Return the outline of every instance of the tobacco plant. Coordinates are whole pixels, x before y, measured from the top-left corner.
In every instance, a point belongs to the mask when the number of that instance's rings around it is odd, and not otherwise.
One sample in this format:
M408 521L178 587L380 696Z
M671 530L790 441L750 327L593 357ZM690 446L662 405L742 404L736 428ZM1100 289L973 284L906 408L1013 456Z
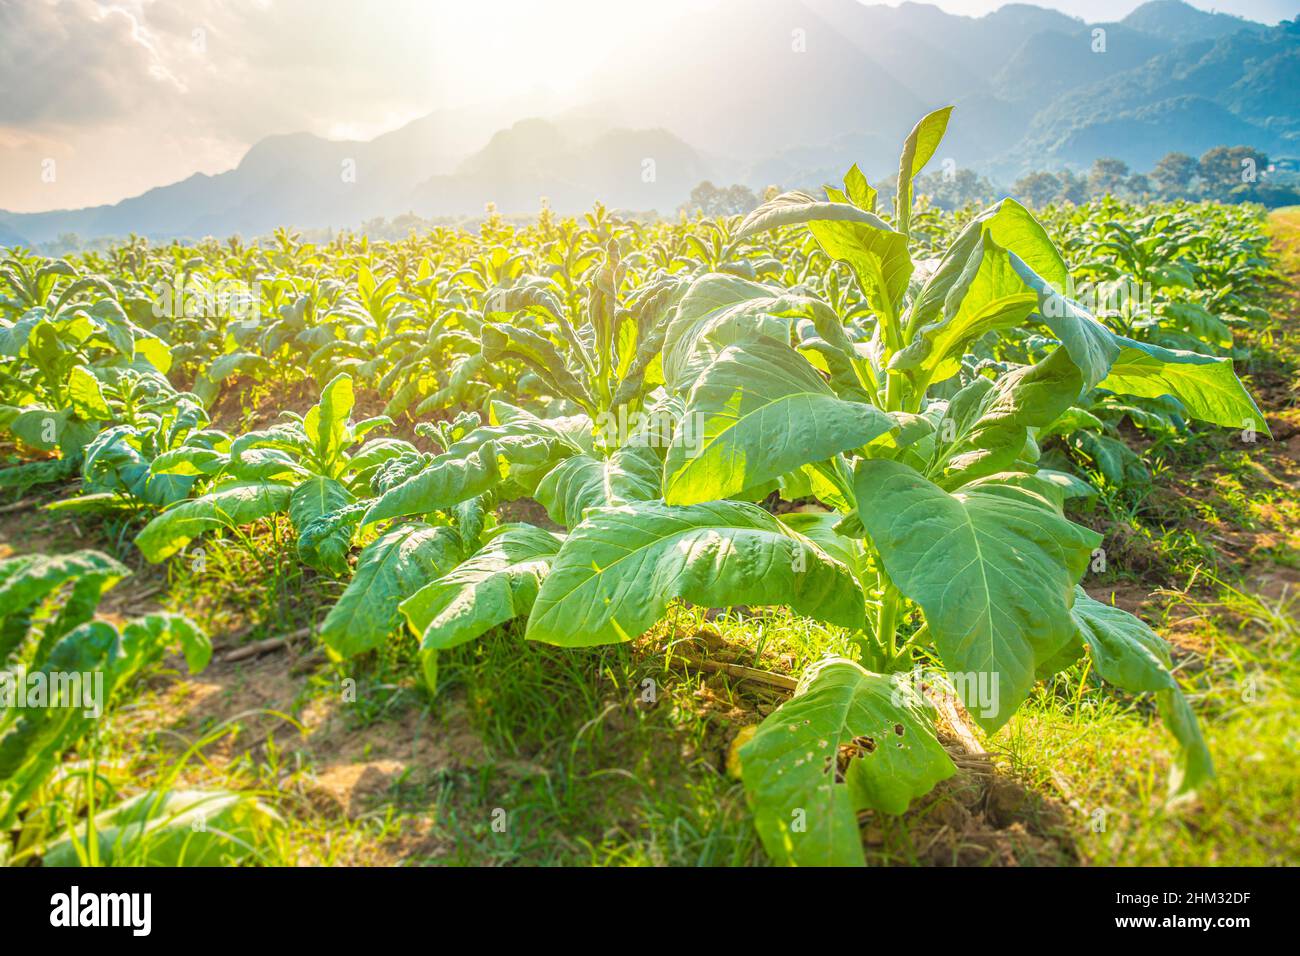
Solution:
M154 612L116 626L93 617L102 595L131 572L119 561L93 550L57 555L30 555L0 560L0 861L16 865L38 854L46 867L94 864L207 865L237 861L253 854L280 819L256 797L219 790L184 790L159 787L120 800L96 764L96 724L125 686L172 649L182 653L191 674L205 669L213 651L207 635L182 614ZM80 765L64 762L75 752L83 758Z
M354 506L359 493L367 494L372 477L392 459L418 454L414 446L403 440L384 437L364 440L372 430L393 423L383 415L353 423L350 416L356 400L351 376L341 372L322 389L320 401L303 415L285 412L278 423L233 438L213 429L190 432L183 443L157 455L148 466L152 482L202 479L208 488L199 497L171 502L142 529L134 541L148 560L158 562L178 552L207 530L243 525L285 511L298 534L298 555L311 566L341 574L346 568L346 558L361 511Z
M905 142L891 222L875 212L875 193L855 166L824 201L799 192L776 196L745 218L736 240L778 229L805 229L825 255L849 268L871 318L854 320L818 296L722 274L702 275L681 297L664 332L661 365L669 400L683 401L655 500L589 498L566 513L567 536L507 528L471 561L427 585L401 606L426 649L452 646L511 616L527 614L526 638L573 647L634 640L662 617L674 598L706 606L779 604L857 634L859 658L822 661L805 674L793 699L768 717L740 752L744 781L763 843L775 861L798 863L861 863L857 811L900 812L956 769L938 740L926 687L954 685L977 724L992 734L1007 723L1036 683L1089 653L1100 676L1129 692L1153 692L1180 748L1170 788L1185 793L1210 774L1210 760L1161 640L1137 618L1091 599L1079 585L1102 538L1065 518L1064 501L1088 489L1069 475L1038 467L1038 439L1093 389L1148 399L1170 397L1187 416L1229 427L1267 429L1226 359L1167 349L1116 334L1066 295L1068 268L1041 225L1015 200L1003 200L966 224L938 263L914 261L908 248L912 181L936 150L949 118L946 108L923 118ZM788 499L812 497L828 507L824 513L781 519L752 503L775 489ZM535 358L538 372L564 367L548 352Z
M696 341L710 361L688 392L684 417L703 416L702 453L687 456L670 448L663 480L667 505L690 507L772 482L802 490L810 486L839 513L829 533L862 549L862 660L820 664L805 675L793 700L769 716L739 755L760 835L773 858L791 862L860 862L855 811L868 808L897 813L954 769L937 744L928 705L908 671L924 661L959 687L988 689L965 697L972 719L991 734L1006 724L1034 685L1089 652L1100 677L1132 692L1153 692L1180 748L1170 789L1186 793L1210 773L1210 758L1170 668L1168 647L1140 619L1091 599L1078 584L1102 538L1065 518L1062 503L1077 490L1068 477L1038 467L1037 438L1091 390L1177 401L1187 416L1234 428L1268 430L1227 360L1156 346L1117 335L1064 294L1069 271L1044 230L1023 206L1008 198L977 216L960 232L936 267L925 270L908 255L910 184L937 148L950 114L944 109L922 119L904 144L892 224L875 215L873 191L854 170L825 202L799 192L778 196L749 215L740 235L792 225L806 227L827 255L850 266L877 321L869 341L838 341L815 351L800 342L796 328L774 335L758 326ZM977 361L969 350L1001 335L1015 343L1032 327L1051 340L1039 359L1021 364Z

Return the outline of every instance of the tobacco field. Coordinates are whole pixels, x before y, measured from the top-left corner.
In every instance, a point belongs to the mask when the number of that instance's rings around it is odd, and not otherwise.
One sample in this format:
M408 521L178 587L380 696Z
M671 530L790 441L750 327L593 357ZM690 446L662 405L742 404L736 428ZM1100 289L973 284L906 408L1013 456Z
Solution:
M642 221L598 208L575 220L550 213L376 241L348 231L317 245L286 229L264 239L165 244L138 239L56 260L13 248L0 264L0 864L27 865L774 865L1257 864L1296 859L1297 746L1300 427L1296 388L1300 213L1241 204L1101 200L1032 210L1011 196L990 207L941 212L911 187L941 144L949 109L924 116L901 147L897 193L884 202L855 165L822 195L774 191L748 216Z

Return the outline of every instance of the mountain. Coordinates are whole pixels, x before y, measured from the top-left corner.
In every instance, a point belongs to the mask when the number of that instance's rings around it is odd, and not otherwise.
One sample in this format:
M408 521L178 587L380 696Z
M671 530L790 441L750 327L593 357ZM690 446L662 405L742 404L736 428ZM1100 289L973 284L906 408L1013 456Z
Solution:
M1172 149L1170 143L1176 143L1178 150L1196 157L1218 144L1260 144L1269 140L1260 128L1242 120L1211 100L1191 95L1162 100L1157 103L1099 118L1068 131L1047 150L1055 157L1070 160L1082 165L1099 156L1116 156L1123 159L1136 169L1149 170Z
M874 57L893 57L893 68L905 77L936 75L951 80L953 65L964 71L960 79L982 85L990 74L990 66L1003 62L1033 36L1050 31L1070 32L1081 27L1082 22L1055 10L1019 3L1008 4L983 17L968 17L949 14L930 4L906 2L894 7L883 5L865 6L853 0L809 0L810 5L825 19L841 24L847 35ZM951 96L956 88L947 84L935 93Z
M1288 21L1265 31L1247 28L1217 38L1179 44L1136 67L1064 93L1033 118L1022 152L1063 162L1086 163L1100 155L1115 156L1141 166L1173 150L1194 154L1218 144L1245 144L1273 152L1295 154L1300 136L1300 21Z
M463 162L453 174L430 177L412 190L405 208L427 217L460 215L467 211L480 212L489 200L503 213L529 213L538 211L540 198L545 197L553 208L568 211L589 208L598 200L610 206L670 214L695 185L710 175L707 165L693 149L668 131L616 129L584 135L573 127L530 118L494 135L486 147Z
M216 175L198 174L114 204L80 209L27 214L0 213L0 230L21 236L27 243L45 242L69 232L87 238L137 233L160 238L264 233L286 223L302 227L354 225L378 213L401 207L414 184L432 174L451 171L470 150L477 147L504 121L501 107L436 111L368 141L329 140L307 133L274 135L255 142L234 169Z
M1091 27L1076 23L1068 28L1045 31L1029 37L1000 67L991 78L992 91L999 98L1018 104L1039 104L1075 89L1104 81L1118 72L1136 68L1175 45L1164 38L1132 29L1122 24L1098 25L1104 32L1104 46L1098 48L1099 40L1094 40Z
M0 247L14 246L23 244L26 242L25 238L7 227L2 223L0 223Z
M1128 28L1179 43L1222 38L1243 30L1260 31L1267 29L1262 24L1224 13L1201 11L1179 0L1151 0L1129 14L1121 23Z
M278 225L348 227L372 218L412 212L428 217L478 216L489 200L505 213L532 213L544 197L559 212L579 212L598 199L613 207L671 214L700 180L811 188L837 179L855 161L874 182L895 174L898 144L922 113L952 102L958 109L936 161L1009 181L1029 169L1085 167L1100 156L1113 156L1143 170L1175 149L1195 155L1215 145L1254 145L1276 158L1300 156L1300 20L1271 26L1194 8L1178 0L1151 0L1117 23L1088 23L1055 11L1017 2L981 17L956 16L924 3L868 4L852 0L715 0L676 22L649 18L637 40L594 53L588 92L562 101L517 101L432 113L369 141L331 141L306 133L271 136L254 144L235 169L216 175L197 175L110 206L22 215L0 213L0 244L48 242L67 232L86 238L135 232L160 237L266 233Z

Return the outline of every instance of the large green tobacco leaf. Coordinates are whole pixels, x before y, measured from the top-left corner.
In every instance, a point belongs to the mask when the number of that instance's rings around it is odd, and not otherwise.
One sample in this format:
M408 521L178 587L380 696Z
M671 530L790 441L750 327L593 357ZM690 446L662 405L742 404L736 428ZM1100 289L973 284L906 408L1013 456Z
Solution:
M114 691L147 665L159 661L169 647L180 646L192 674L206 666L212 653L208 636L181 614L159 613L132 620L119 632L104 621L85 621L58 639L46 654L37 652L30 670L43 672L47 689L57 686L53 675L102 673L102 695L84 697L80 706L43 706L0 707L0 826L9 827L24 804L58 766L62 755L76 745L103 711Z
M1224 349L1230 349L1234 343L1231 329L1224 321L1200 304L1192 302L1169 302L1161 305L1161 313L1166 325L1175 325L1177 329L1167 329L1171 332L1185 330L1191 337Z
M147 791L96 814L93 832L100 865L175 866L217 866L259 861L259 848L282 823L280 816L250 794L221 790L178 790L174 791ZM63 867L84 865L90 836L87 826L82 822L74 842L72 834L50 845L43 856L43 866Z
M1071 639L1075 627L1069 613L1074 589L1101 537L1062 518L1052 501L1027 487L987 482L970 491L950 494L907 466L887 460L861 461L854 477L859 515L893 583L920 606L947 669L987 683L993 699L967 705L974 718L990 732L1002 726L1025 698L1033 684L1038 665L1054 657Z
M185 445L161 453L150 463L150 470L153 475L170 475L188 477L215 474L230 461L228 454L216 448Z
M529 613L554 556L564 539L545 530L522 524L509 525L472 557L448 573L424 586L400 605L400 610L426 650L446 649L473 640L498 625Z
M297 552L302 561L311 567L341 575L349 570L347 560L355 532L370 504L369 499L350 503L338 509L317 516L298 529Z
M437 457L418 473L382 494L371 507L362 524L369 525L388 518L425 515L479 495L503 482L512 475L512 467L523 466L532 469L577 453L578 449L551 426L531 417L494 426L479 427Z
M794 697L766 718L740 753L742 774L757 829L768 854L778 863L801 865L864 865L857 813L864 808L901 815L914 800L957 771L935 736L932 707L905 676L873 674L851 660L831 659L814 666L803 678Z
M1115 335L1080 305L1067 297L1045 277L1041 276L1027 263L1014 253L1007 253L1012 268L1037 298L1037 310L1043 321L1063 344L1083 376L1085 387L1091 389L1103 380L1120 353L1120 346Z
M874 214L847 203L819 201L804 192L786 192L763 203L746 217L736 235L738 241L763 231L794 224L805 224L824 252L833 259L847 263L853 270L865 295L878 315L892 314L901 302L913 269L906 235L894 229Z
M840 399L809 363L790 346L764 338L726 348L693 387L664 468L664 497L669 504L692 504L720 499L783 476L805 464L820 461L860 446L897 427L892 420L872 405Z
M669 355L678 351L683 341L691 338L699 323L720 311L741 302L780 295L781 290L731 274L721 273L708 273L693 280L684 293L674 314L668 324L663 345L666 367Z
M736 496L740 500L759 502L774 490L779 490L782 497L789 502L805 498L813 498L832 508L845 512L852 511L853 505L847 493L849 467L843 459L837 458L832 460L808 464L784 475L777 482L765 483Z
M615 323L615 339L617 356L614 371L618 384L608 404L612 409L632 402L663 383L662 348L669 321L676 311L676 305L688 286L683 280L662 279L643 287Z
M91 421L106 421L112 419L112 412L103 394L100 383L89 370L82 366L75 366L70 371L66 385L68 397L74 412L83 419Z
M1154 399L1166 395L1179 399L1190 417L1231 428L1252 427L1268 435L1268 427L1258 407L1235 374L1231 360L1188 351L1169 349L1116 336L1122 350L1099 387L1123 394Z
M369 544L360 553L354 578L323 622L319 634L327 645L345 658L378 647L392 631L400 603L428 582L442 576L452 569L462 557L460 538L453 529L419 523L401 524Z
M933 467L929 471L946 488L952 488L978 477L1011 470L1026 448L1030 428L1043 427L1054 421L1078 399L1082 386L1082 377L1066 351L1059 347L1037 364L1012 369L994 382L978 377L960 390L949 403L937 430ZM944 435L951 436L951 441L942 441Z
M84 708L64 707L0 707L0 827L10 828L28 798L52 772L63 752L73 746L89 728L95 718ZM55 674L84 674L96 671L105 671L105 692L111 691L111 664L117 652L118 634L113 627L102 621L90 621L79 626L59 641L44 660L30 673L43 672L46 687L50 687Z
M83 419L70 409L54 410L36 407L24 409L16 414L8 424L10 431L27 445L46 451L60 450L65 457L77 456L100 430L100 425Z
M0 488L16 489L22 491L34 486L64 480L72 476L77 472L79 463L77 459L73 457L36 460L0 469Z
M57 617L46 625L41 642L45 651L58 638L91 618L102 594L131 572L117 560L98 551L83 550L59 555L26 555L0 561L0 664L21 645L28 633L32 615L38 605L64 585L71 584L72 588ZM40 664L41 650L32 663Z
M242 482L269 482L278 484L287 483L296 484L311 475L311 470L296 461L292 454L281 449L264 447L252 448L246 447L231 455L230 460L222 471L222 481L235 480ZM243 436L235 444L247 437Z
M350 482L353 488L369 482L376 472L387 462L395 458L409 457L418 454L418 450L410 443L404 440L390 437L382 437L369 440L349 456L348 467L355 475Z
M869 360L859 355L856 345L850 338L838 314L824 302L809 298L804 300L800 309L790 313L794 321L796 348L817 368L827 374L831 387L839 397L869 403L876 388L876 373Z
M322 391L319 403L309 409L303 420L303 429L312 446L316 460L323 466L329 466L337 462L349 437L348 420L355 402L352 378L347 373L341 373L332 379Z
M220 487L199 498L177 503L157 515L135 538L136 545L149 561L157 563L178 552L192 539L209 530L224 527L239 527L284 510L289 506L293 485L253 481L236 483Z
M786 296L768 297L744 301L714 313L702 321L681 343L683 351L681 361L665 361L668 385L683 396L698 379L700 375L727 346L758 338L764 338L787 344L791 337L792 318L808 312L807 300L801 297Z
M803 301L803 297L792 297L766 286L733 275L707 274L695 280L687 289L665 331L663 346L663 374L667 386L675 392L685 391L718 352L727 345L758 334L788 342L790 326L782 317L788 313L795 300Z
M918 122L906 138L900 158L895 205L895 224L900 232L906 234L910 231L913 181L933 156L945 133L953 107L947 106L929 113Z
M922 370L929 382L941 382L957 372L969 343L989 331L1022 326L1038 305L1038 296L1014 268L1008 253L1014 253L1052 287L1063 287L1069 272L1044 229L1021 204L1006 198L967 225L918 294L908 319L913 341L890 362L893 368Z
M541 379L556 396L566 398L589 410L594 408L593 400L586 388L570 367L564 356L550 339L531 330L507 325L490 323L484 325L482 332L483 354L486 361L496 363L507 357L519 360Z
M1182 402L1189 416L1229 427L1253 427L1267 433L1267 426L1258 408L1235 375L1231 360L1139 342L1114 334L1073 301L1064 297L1013 253L1009 260L1019 276L1038 294L1038 308L1046 324L1060 338L1084 376L1086 388L1099 386L1119 393L1148 398L1171 396Z
M567 528L579 524L586 509L657 499L660 495L662 464L655 450L645 445L628 445L614 451L608 458L597 458L584 454L565 459L543 477L534 494L535 499L544 506L552 520Z
M148 504L164 506L186 498L194 482L193 478L154 471L150 462L140 450L152 441L147 432L128 425L118 425L101 432L86 448L82 468L84 490L94 493L121 493Z
M585 646L633 640L655 624L674 597L702 606L788 604L795 612L851 628L863 624L864 599L851 571L759 507L737 502L716 502L680 507L649 503L591 511L566 539L541 590L528 625L526 638L564 646Z
M1154 692L1164 721L1179 743L1181 751L1170 778L1170 795L1181 795L1192 791L1213 774L1212 760L1193 714L1172 671L1168 646L1145 622L1123 610L1094 600L1079 586L1071 613L1081 640L1089 649L1093 663L1102 679L1133 693Z
M293 490L288 507L289 517L299 537L298 555L310 566L338 574L346 570L346 557L350 548L353 528L352 524L342 524L332 529L329 534L313 539L309 548L300 547L303 533L313 522L319 522L324 516L340 511L353 502L353 497L343 485L334 479L319 475L307 479Z
M835 512L792 512L779 516L779 520L814 543L831 557L844 563L864 584L870 574L861 539L842 536L835 529L843 515Z
M311 455L313 451L313 441L308 438L302 424L292 421L275 423L265 428L243 433L230 444L230 456L233 464L242 460L247 452L258 450L280 452L290 460Z

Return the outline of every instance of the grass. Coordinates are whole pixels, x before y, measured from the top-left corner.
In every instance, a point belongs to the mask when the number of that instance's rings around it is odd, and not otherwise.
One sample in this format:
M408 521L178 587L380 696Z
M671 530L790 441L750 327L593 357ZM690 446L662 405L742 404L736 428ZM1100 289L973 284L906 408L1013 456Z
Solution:
M1300 740L1292 721L1300 700L1300 664L1295 657L1300 635L1295 603L1271 604L1218 582L1222 600L1194 609L1203 614L1208 652L1202 656L1186 655L1183 675L1217 766L1217 778L1191 803L1173 806L1164 799L1169 743L1149 707L1139 700L1124 700L1096 683L1078 665L1038 691L1023 712L1014 719L1002 741L1013 769L1036 783L1064 791L1088 826L1081 831L1084 857L1094 863L1114 865L1265 865L1294 861L1300 833L1293 811L1300 793L1295 750Z
M1129 582L1147 595L1139 611L1173 642L1181 680L1198 714L1218 775L1192 802L1171 805L1164 797L1170 743L1148 703L1101 686L1082 662L1041 687L998 739L1011 771L1037 789L1058 791L1076 810L1081 854L1088 862L1113 865L1267 865L1300 860L1300 824L1293 813L1300 795L1300 734L1293 721L1300 700L1300 578L1294 574L1300 546L1300 498L1295 451L1267 444L1247 446L1222 433L1205 435L1177 450L1151 489L1137 499L1103 501L1109 517L1134 533L1158 560L1136 572L1115 561L1101 587ZM1269 373L1283 384L1264 405L1273 431L1286 433L1296 425L1297 324L1295 278L1300 272L1300 208L1275 212L1271 222L1282 271L1292 277L1291 309L1257 373Z

